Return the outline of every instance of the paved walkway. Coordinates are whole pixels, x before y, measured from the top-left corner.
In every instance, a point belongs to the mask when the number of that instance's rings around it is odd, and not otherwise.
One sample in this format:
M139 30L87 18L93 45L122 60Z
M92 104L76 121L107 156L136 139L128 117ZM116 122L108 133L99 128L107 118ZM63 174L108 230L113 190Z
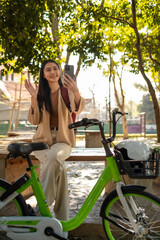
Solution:
M104 169L104 162L98 162L100 163L92 162L67 162L68 178L69 187L70 205L70 218L74 217L81 207L86 198L96 183L100 175ZM83 224L77 229L71 232L70 235L73 236L78 235L76 236L81 236L85 237L89 236L93 238L93 237L97 237L94 239L106 239L104 233L102 226L102 221L99 215L101 206L104 198L105 193L104 190L93 208Z

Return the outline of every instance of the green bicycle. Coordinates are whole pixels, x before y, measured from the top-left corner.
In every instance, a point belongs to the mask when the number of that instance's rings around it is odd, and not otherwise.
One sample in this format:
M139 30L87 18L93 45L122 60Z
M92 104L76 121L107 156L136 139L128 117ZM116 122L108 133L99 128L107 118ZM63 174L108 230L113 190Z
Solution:
M160 153L158 149L152 151L152 156L146 161L124 160L122 153L116 147L113 152L109 146L116 136L116 118L117 114L123 115L124 114L114 109L113 114L113 136L105 139L103 123L96 119L89 119L85 118L70 125L69 128L76 128L81 126L88 127L92 125L98 125L101 133L103 145L106 153L107 165L92 190L89 194L81 208L75 217L67 221L61 221L54 218L50 211L44 194L37 174L35 170L38 167L33 165L29 155L33 151L46 149L47 145L43 143L13 143L8 146L8 157L15 157L21 156L27 159L28 163L27 171L30 171L31 177L26 173L18 179L12 184L11 184L0 178L0 239L8 239L19 240L58 239L65 240L63 236L63 232L70 231L76 228L82 224L95 204L101 193L108 183L113 180L116 185L116 189L109 194L104 201L101 207L100 214L107 239L111 240L118 239L124 240L139 239L160 239L160 199L157 197L145 191L145 187L136 185L125 185L121 180L121 175L127 174L132 178L157 178L159 171L159 167ZM41 216L36 216L34 211L25 201L21 193L31 185L39 206ZM12 206L15 210L15 216L10 216L9 209ZM137 172L137 164L140 164Z

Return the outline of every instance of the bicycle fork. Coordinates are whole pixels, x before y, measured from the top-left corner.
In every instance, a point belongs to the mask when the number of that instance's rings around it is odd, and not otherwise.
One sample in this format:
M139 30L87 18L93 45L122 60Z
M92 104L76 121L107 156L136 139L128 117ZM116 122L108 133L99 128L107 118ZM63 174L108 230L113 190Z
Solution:
M126 211L127 216L134 230L135 234L137 234L138 237L142 237L143 231L144 231L143 226L140 226L136 225L136 223L131 211L131 208L132 207L133 212L134 212L136 216L142 211L144 210L142 209L138 209L134 200L133 197L130 196L129 199L129 204L130 202L131 207L130 208L129 205L126 200L126 199L123 194L122 191L122 186L126 185L122 182L118 182L120 183L117 183L116 188L117 193L122 204L122 205Z

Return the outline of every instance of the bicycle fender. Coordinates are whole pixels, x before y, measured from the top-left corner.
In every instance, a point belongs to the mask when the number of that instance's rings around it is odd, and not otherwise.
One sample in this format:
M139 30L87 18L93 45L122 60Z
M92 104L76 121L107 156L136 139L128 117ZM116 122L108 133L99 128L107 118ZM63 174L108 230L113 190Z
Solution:
M131 185L128 185L122 186L122 191L126 189L136 189L137 191L137 189L141 191L143 191L147 188L145 186L137 185L129 184Z

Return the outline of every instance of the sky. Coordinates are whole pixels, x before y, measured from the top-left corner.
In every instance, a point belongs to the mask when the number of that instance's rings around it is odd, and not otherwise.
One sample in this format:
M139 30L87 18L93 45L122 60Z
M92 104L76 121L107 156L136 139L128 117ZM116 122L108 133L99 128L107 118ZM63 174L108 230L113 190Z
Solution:
M96 64L94 64L94 65L86 70L81 69L80 73L79 74L77 80L78 87L81 93L85 98L89 98L92 97L91 90L90 92L89 88L95 92L95 96L96 102L100 103L101 105L105 104L105 100L106 96L107 98L109 97L109 93L108 78L103 76L102 71L103 70L99 70L96 66ZM140 83L144 85L145 81L141 75L136 75L127 71L124 71L123 76L123 83L122 81L124 91L125 93L126 102L131 101L138 103L142 100L142 95L143 97L144 92L140 91L134 87L134 83ZM111 88L111 100L113 106L114 104L114 96L113 85Z
M109 98L109 77L105 77L103 74L103 70L100 70L97 66L97 62L92 65L92 67L89 67L85 70L81 68L79 74L77 78L77 82L81 95L85 97L86 98L92 98L92 94L90 90L90 89L94 91L96 103L99 103L101 108L102 107L106 105L106 96L108 100ZM144 94L146 94L146 92L140 91L134 87L134 84L137 83L144 85L146 85L146 83L144 79L141 75L142 74L137 75L130 73L128 69L124 67L123 74L123 79L122 83L125 95L125 101L126 103L130 101L137 103L140 103ZM70 65L74 65L74 73L76 70L78 60L78 56L74 56L72 55L69 62ZM111 108L117 107L115 101L114 93L113 84L111 84ZM119 57L118 53L116 57L116 61L118 61ZM103 66L107 66L105 62ZM64 58L66 54L64 51ZM62 68L64 67L63 65ZM118 80L117 83L119 82Z

